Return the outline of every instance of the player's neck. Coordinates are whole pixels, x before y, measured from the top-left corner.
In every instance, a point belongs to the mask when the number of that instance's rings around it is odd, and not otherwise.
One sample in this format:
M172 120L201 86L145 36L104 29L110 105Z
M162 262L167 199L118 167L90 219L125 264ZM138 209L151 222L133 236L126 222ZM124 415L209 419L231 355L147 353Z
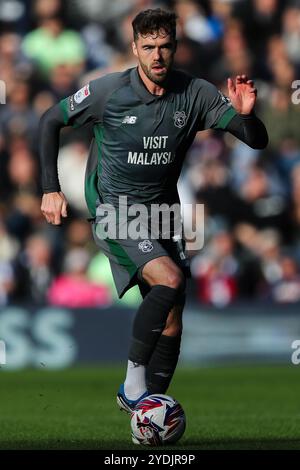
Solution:
M157 84L151 81L146 75L141 67L142 66L138 66L138 71L139 75L145 86L150 93L154 95L158 95L158 96L162 95L166 92L166 88L164 86L160 85Z

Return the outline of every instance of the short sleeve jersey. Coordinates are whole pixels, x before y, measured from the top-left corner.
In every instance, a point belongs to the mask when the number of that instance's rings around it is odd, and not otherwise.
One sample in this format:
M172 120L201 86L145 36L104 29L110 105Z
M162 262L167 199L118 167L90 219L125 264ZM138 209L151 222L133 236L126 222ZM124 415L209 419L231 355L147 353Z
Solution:
M60 102L64 117L65 124L77 127L89 122L93 125L94 135L86 171L85 192L88 208L94 217L97 204L103 202L118 205L119 196L127 196L127 204L141 203L148 205L155 203L174 203L179 202L177 183L185 156L198 131L210 128L219 128L224 129L236 113L229 100L210 83L202 79L192 77L182 72L174 70L171 74L165 94L158 96L151 94L141 80L137 67L120 73L113 73L92 81L76 93Z

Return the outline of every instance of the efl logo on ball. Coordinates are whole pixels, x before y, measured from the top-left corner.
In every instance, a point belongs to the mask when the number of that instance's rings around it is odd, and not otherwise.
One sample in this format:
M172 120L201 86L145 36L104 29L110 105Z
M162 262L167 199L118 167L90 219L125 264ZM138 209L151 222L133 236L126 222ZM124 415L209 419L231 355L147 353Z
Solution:
M138 444L152 446L159 446L169 444L173 444L181 438L185 430L186 424L186 420L184 411L180 404L173 398L169 396L160 394L152 394L139 402L131 416L131 421L132 439L133 443Z

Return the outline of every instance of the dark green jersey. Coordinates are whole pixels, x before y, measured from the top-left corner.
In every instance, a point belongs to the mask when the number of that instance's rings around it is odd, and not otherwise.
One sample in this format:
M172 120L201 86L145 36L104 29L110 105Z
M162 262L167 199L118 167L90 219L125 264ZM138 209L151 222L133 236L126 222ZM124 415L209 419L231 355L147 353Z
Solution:
M95 215L97 201L117 205L119 196L127 196L128 204L139 203L148 204L165 202L170 204L179 201L177 190L177 183L186 153L198 131L210 128L224 128L236 113L226 98L211 84L207 81L189 76L183 72L173 71L169 79L166 93L161 96L152 95L146 88L139 76L138 69L134 68L121 73L113 73L92 81L75 94L61 101L61 106L64 113L65 124L77 127L89 122L93 124L95 138L91 146L86 175L86 198L91 215Z

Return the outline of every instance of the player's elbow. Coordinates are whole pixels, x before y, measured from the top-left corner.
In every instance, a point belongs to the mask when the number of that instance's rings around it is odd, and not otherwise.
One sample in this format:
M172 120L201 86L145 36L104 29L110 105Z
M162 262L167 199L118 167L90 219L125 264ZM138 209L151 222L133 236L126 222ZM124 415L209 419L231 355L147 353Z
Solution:
M247 142L248 146L254 149L258 150L262 150L266 148L269 142L269 140L267 132L265 130L265 132L253 139L249 142Z
M40 131L48 125L49 119L49 114L48 114L50 110L47 110L41 117L39 123L39 125Z
M41 130L44 128L49 126L59 128L64 126L64 119L62 113L58 104L55 105L51 107L41 116L39 125Z

